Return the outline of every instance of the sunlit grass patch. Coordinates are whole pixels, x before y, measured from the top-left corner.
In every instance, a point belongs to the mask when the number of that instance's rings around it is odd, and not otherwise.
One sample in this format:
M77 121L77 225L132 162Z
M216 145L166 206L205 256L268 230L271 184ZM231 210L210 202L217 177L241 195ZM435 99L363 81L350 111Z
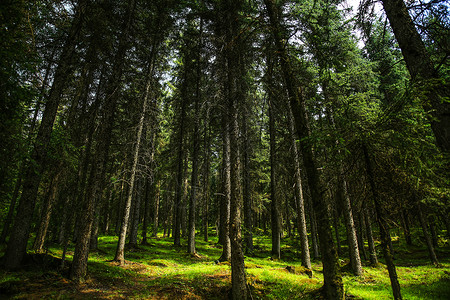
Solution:
M449 264L445 263L442 268L437 268L430 264L418 266L406 267L397 266L397 273L401 288L402 296L406 299L450 299L450 287ZM386 269L383 265L377 268L365 267L363 276L359 277L349 276L344 276L344 282L347 293L366 299L393 299L389 276Z

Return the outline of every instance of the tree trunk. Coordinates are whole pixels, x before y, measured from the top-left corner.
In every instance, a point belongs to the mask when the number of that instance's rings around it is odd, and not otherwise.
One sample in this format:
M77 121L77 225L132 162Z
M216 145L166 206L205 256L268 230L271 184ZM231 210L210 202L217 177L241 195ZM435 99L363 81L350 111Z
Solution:
M153 236L156 237L157 237L158 231L159 214L160 196L160 182L158 179L155 185L154 205L153 216Z
M354 275L358 276L362 276L362 268L357 239L355 226L354 223L352 209L350 200L347 189L347 183L342 174L340 180L341 185L341 189L342 195L341 194L342 205L347 234L347 238L349 250L351 267ZM341 172L344 170L341 168Z
M195 108L194 115L193 147L192 167L191 182L191 192L189 206L189 218L188 243L187 252L190 254L195 254L195 220L196 214L198 181L199 156L200 148L199 125L201 95L200 91L201 69L201 56L202 44L203 24L203 20L200 16L200 23L197 53L198 55L196 59L196 88L194 104Z
M279 13L274 0L264 0L268 13L275 43L280 60L283 78L286 84L286 89L288 93L289 101L295 120L297 134L302 142L300 143L303 161L308 181L309 189L311 193L313 207L316 214L320 244L322 253L324 280L324 293L327 298L332 299L344 299L344 290L337 252L332 238L331 229L331 224L326 201L322 193L320 179L318 174L312 145L306 141L311 135L308 122L308 117L303 96L300 88L295 81L295 75L291 68L288 53L286 52L284 38L282 34L279 17Z
M11 224L13 217L17 201L19 194L20 187L22 186L22 177L20 174L15 186L13 194L8 211L8 213L3 226L2 233L0 237L0 245L4 244L9 233Z
M388 270L389 275L393 292L394 299L402 299L401 293L395 266L393 262L393 257L389 245L389 241L391 240L382 211L382 205L379 201L378 194L375 184L374 176L371 163L366 145L362 145L363 149L366 168L366 170L374 201L377 222L379 226L382 247L384 256Z
M313 255L314 259L319 259L320 257L319 245L318 241L317 224L314 210L310 198L308 198L309 208L310 223L311 233L311 242L313 251Z
M131 218L130 225L131 225L129 233L129 246L132 248L136 248L138 243L138 230L140 222L140 209L142 197L141 194L141 179L139 178L140 179L136 179L136 188L134 194L134 199L131 212Z
M358 227L357 233L358 247L360 251L360 256L363 258L361 259L367 260L367 257L364 245L364 227L365 229L364 222L364 218L362 210L359 214L358 223L357 229Z
M136 4L135 0L129 0L124 25L124 29L119 38L118 50L115 56L113 69L105 88L106 90L105 104L103 108L103 119L99 133L100 141L97 146L96 159L92 167L93 168L90 178L90 185L83 204L80 222L80 228L78 229L77 242L75 249L70 277L76 281L83 281L86 274L89 251L89 243L94 217L94 211L96 206L96 202L101 197L104 185L106 172L106 167L109 156L109 149L111 142L112 130L114 122L118 96L118 89L125 62L125 54L129 46L128 41L134 14Z
M430 120L432 129L436 138L436 143L444 151L448 153L450 150L450 102L440 100L450 96L450 87L448 82L440 81L438 73L434 68L432 62L423 42L408 12L408 10L403 0L382 0L383 6L392 28L396 39L400 47L408 69L413 80L420 83L424 89L426 97L422 97L422 106L426 112L431 111L431 116Z
M184 138L184 132L186 113L186 102L183 98L181 105L181 109L178 129L179 131L178 135L177 154L176 189L174 205L173 214L173 228L174 246L181 246L182 208L183 187L184 185L183 175L184 171L183 167L184 153L184 148L183 144ZM182 87L182 94L184 93L186 82L186 73L184 76L184 81ZM187 71L185 69L185 74Z
M136 138L134 154L132 167L131 172L130 184L127 199L125 204L124 213L122 219L121 226L118 243L115 256L114 261L119 262L121 265L124 264L124 254L126 237L129 219L132 199L133 195L135 180L137 168L137 164L139 157L139 150L141 142L141 138L144 125L144 122L148 99L150 91L151 85L151 81L148 76L146 83L142 110L138 127L138 130Z
M276 188L276 180L275 182L276 174L275 166L276 164L276 155L275 126L273 107L274 105L273 101L272 96L269 96L269 123L270 145L270 177L271 211L271 218L272 240L272 254L273 258L277 259L281 258L281 227L279 206ZM271 78L270 74L268 78Z
M26 168L22 192L10 238L5 253L5 268L10 270L18 268L21 264L22 260L26 253L27 244L38 190L44 170L46 166L45 162L54 122L56 117L62 93L67 83L72 72L72 66L71 62L82 26L88 1L84 0L79 0L78 4L75 10L74 18L59 60L59 63L54 75L54 80L45 107L41 122L31 155L31 161Z
M248 114L246 109L244 107L244 115L242 118L242 133L244 142L243 149L243 194L244 218L244 249L247 254L251 254L253 251L253 218L252 203L250 177L250 155L251 151L250 138L248 132Z
M368 241L369 254L371 266L374 267L378 266L378 260L375 247L370 216L368 210L367 210L365 202L363 200L363 209L365 221L367 237Z
M151 182L150 178L146 178L145 181L144 205L143 221L142 240L141 244L144 245L148 245L147 236L150 215L149 217L150 198L150 195L154 195L155 189L155 184ZM152 190L151 192L149 191Z
M405 210L407 209L402 209L400 213L400 214L402 225L404 232L406 244L410 246L412 245L412 240L411 236L409 220L407 211Z
M435 253L434 247L430 236L427 229L427 224L426 219L423 214L422 206L419 202L417 205L417 212L422 229L425 239L430 258L431 262L435 265L439 265L439 262Z
M223 131L223 179L222 177L223 184L223 188L221 208L220 217L220 223L223 247L222 254L218 261L230 261L231 257L230 230L230 212L231 190L231 164L230 157L231 153L230 146L230 131L229 129L230 125L227 117L225 112L224 115L224 123L225 123Z
M295 177L295 185L294 189L295 197L297 201L297 212L298 232L300 237L301 249L302 253L301 256L302 266L311 269L311 264L307 232L307 227L305 213L305 203L303 195L303 191L301 175L300 160L299 153L296 141L295 132L295 126L292 112L289 108L288 114L290 137L291 143L292 155L294 159Z
M205 119L204 140L204 164L203 185L204 207L203 217L204 237L204 241L208 243L209 235L208 237L209 219L209 213L210 191L210 159L211 161L210 155L211 151L210 140L210 131L209 116L208 112Z
M58 187L60 173L60 168L58 168L51 181L49 186L49 190L47 195L44 201L43 206L41 213L41 219L33 246L33 250L37 252L43 252L44 244L47 235L47 231L51 216L52 212L52 208L53 204L56 199Z

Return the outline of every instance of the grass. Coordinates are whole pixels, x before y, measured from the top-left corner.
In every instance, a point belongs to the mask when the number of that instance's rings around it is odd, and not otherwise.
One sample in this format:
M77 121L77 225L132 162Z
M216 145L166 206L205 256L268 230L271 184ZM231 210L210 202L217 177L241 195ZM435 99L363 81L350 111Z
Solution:
M202 299L228 299L231 282L231 268L229 263L214 263L221 256L221 248L216 245L214 236L210 242L197 241L198 256L188 256L184 247L180 248L173 247L173 240L169 238L158 238L150 239L150 245L141 245L136 249L127 249L125 266L112 262L118 238L111 236L100 236L99 241L99 250L90 254L87 281L81 284L75 284L68 279L68 268L61 270L57 268L63 249L58 245L50 245L47 254L31 254L31 263L21 271L15 272L0 271L0 299L8 298L21 299ZM282 244L282 260L272 260L270 253L270 238L258 235L255 239L255 253L245 258L247 280L253 299L315 299L319 297L317 291L323 284L320 261L313 262L313 276L310 277L302 271L298 250L298 241L285 238ZM404 299L450 299L450 263L448 246L440 248L438 253L442 266L436 267L428 263L426 248L408 246L396 243L395 247L397 251L396 256L397 271ZM364 266L364 275L358 278L344 272L344 282L347 295L354 299L392 299L389 278L385 267L381 263L379 267ZM72 259L73 245L68 250L68 262ZM187 242L182 240L183 246Z

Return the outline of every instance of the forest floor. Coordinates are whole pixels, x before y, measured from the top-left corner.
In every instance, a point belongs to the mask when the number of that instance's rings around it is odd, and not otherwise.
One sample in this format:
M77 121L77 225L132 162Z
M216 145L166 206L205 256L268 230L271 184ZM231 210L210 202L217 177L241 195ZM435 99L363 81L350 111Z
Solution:
M136 248L126 250L126 262L122 267L112 261L116 249L117 237L103 236L99 239L99 249L90 255L88 277L84 283L77 284L68 279L69 266L73 253L73 245L69 248L66 267L61 269L62 248L58 245L49 245L47 252L42 254L29 254L23 269L16 272L0 271L0 299L228 299L231 284L229 263L214 263L221 255L221 247L216 244L217 239L213 236L209 242L197 241L198 256L187 255L185 248L175 248L171 238L153 238L148 245L140 245ZM254 254L245 258L248 285L253 299L320 299L319 289L323 281L321 262L314 261L312 278L302 270L300 259L298 242L287 238L283 239L282 260L273 260L270 255L270 240L264 236L258 236L254 238L255 249ZM397 271L404 299L450 299L450 248L447 243L446 247L438 248L437 253L442 265L437 268L429 263L426 247L398 245L394 243ZM345 288L348 299L392 299L389 278L385 266L381 263L379 267L364 266L364 274L358 278L344 271ZM342 259L343 271L348 270L347 261Z

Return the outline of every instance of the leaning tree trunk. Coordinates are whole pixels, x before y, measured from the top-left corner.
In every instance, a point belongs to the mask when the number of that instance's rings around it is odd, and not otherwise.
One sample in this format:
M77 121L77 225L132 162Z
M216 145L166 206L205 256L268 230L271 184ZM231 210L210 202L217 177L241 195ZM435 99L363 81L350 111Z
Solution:
M307 140L310 136L309 122L304 100L301 89L295 81L295 75L291 67L289 57L285 47L284 36L283 38L279 17L279 13L274 0L264 0L268 13L272 32L280 61L282 72L288 94L290 105L294 116L297 133L301 141L300 145L305 169L311 194L313 206L316 213L320 245L322 253L324 281L324 294L329 299L344 299L344 290L338 257L331 233L331 221L328 212L328 207L321 189L321 185L319 175L316 166L315 157L312 146Z
M4 258L6 269L15 269L19 267L26 252L27 244L38 190L45 167L45 163L53 126L57 113L62 93L67 83L72 72L72 60L81 30L87 5L88 0L79 0L77 7L76 7L73 21L59 60L59 64L54 75L54 80L47 99L44 112L31 155L31 162L26 168L23 185L23 188L16 215L14 224L6 250Z
M378 193L375 185L375 181L371 163L366 145L363 145L363 152L365 161L366 169L367 174L373 197L376 215L377 222L379 226L382 247L384 256L388 270L392 288L393 292L394 299L402 299L401 293L395 266L393 261L392 250L389 246L390 236L384 216L382 212L382 205L378 197Z
M425 111L430 111L431 116L430 120L432 129L436 138L436 143L443 150L448 153L450 150L450 102L441 100L450 97L450 83L443 78L439 78L439 74L434 68L428 52L408 12L408 9L402 0L382 0L383 6L392 28L396 39L400 47L408 69L412 79L420 84L425 92L425 97L422 97L422 105Z

